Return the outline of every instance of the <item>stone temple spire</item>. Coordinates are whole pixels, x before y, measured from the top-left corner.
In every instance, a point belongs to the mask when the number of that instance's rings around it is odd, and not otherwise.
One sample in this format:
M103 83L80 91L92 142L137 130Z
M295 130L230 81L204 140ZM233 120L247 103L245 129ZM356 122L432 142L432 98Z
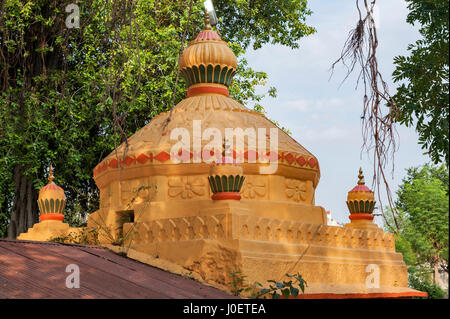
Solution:
M49 171L49 175L48 180L51 182L49 183L53 182L54 178L53 173L53 168L51 164L50 163Z
M212 26L211 28L209 13L205 10L204 15L205 13L205 16L204 21L205 25L204 29L207 30L211 30Z
M360 166L358 178L359 179L358 181L358 185L365 185L364 177L363 172L361 167Z

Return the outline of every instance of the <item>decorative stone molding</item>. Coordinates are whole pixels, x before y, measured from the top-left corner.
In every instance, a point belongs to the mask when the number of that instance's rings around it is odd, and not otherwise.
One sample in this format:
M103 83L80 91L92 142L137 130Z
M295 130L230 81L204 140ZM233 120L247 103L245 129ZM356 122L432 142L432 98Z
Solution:
M257 217L258 216L242 215L221 214L212 216L196 216L180 218L164 219L148 222L136 223L135 228L138 235L132 238L132 244L141 244L163 242L171 242L200 239L241 239L296 244L304 244L331 247L365 249L395 252L394 238L392 234L377 231L304 223L292 221Z
M148 222L135 223L135 230L137 234L134 238L130 238L133 244L164 242L171 242L209 238L218 239L229 238L231 237L229 215L221 214L223 215L207 216L196 216L171 219L164 219Z
M161 151L159 152L148 152L135 155L127 156L125 161L115 159L117 158L106 159L94 169L94 176L95 176L109 169L116 169L123 167L137 166L149 163L160 164L173 164L170 159L170 155L168 151ZM319 169L317 161L314 157L306 158L290 152L282 152L271 154L268 153L263 155L267 158L273 158L274 156L278 156L278 162L281 164L290 166L307 168L317 170ZM238 156L243 159L243 163L249 162L248 156L245 153L240 156L241 152L234 150L232 150L234 160ZM192 158L194 154L184 149L181 153L187 153ZM210 156L204 159L209 161ZM257 155L259 159L262 155ZM300 161L297 159L304 159Z

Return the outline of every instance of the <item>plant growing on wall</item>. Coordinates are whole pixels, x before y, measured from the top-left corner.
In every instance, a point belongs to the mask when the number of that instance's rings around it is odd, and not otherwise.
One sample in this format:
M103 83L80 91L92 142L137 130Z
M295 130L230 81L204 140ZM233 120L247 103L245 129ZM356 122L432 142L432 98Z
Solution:
M273 280L266 280L269 284L269 288L262 288L263 286L258 281L254 284L260 287L259 291L251 297L258 298L266 298L271 295L272 299L278 299L282 297L287 299L291 297L295 298L299 295L300 291L304 293L307 283L302 277L299 273L292 275L286 274L287 277L295 280L287 280L280 282Z

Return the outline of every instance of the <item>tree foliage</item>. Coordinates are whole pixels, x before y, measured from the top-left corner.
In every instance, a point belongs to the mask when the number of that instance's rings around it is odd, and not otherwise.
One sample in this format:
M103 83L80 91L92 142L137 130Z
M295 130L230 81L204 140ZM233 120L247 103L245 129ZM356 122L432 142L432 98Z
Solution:
M203 1L192 0L192 11L189 1L171 0L142 0L138 1L112 0L78 1L80 28L68 28L66 24L66 3L54 0L2 0L0 6L0 236L5 236L8 223L12 238L37 221L36 191L47 182L45 177L50 161L55 168L55 182L65 189L67 198L66 220L74 226L83 223L82 217L98 208L98 190L92 177L93 168L119 144L161 112L169 110L173 101L178 102L185 96L186 89L184 81L176 82L178 57L183 34L186 34L186 42L193 39L203 27ZM243 103L262 99L255 92L256 86L265 84L267 74L251 69L242 57L251 42L256 49L267 43L279 43L293 48L298 47L298 40L315 31L303 23L309 13L305 0L290 0L279 2L228 0L216 0L217 13L221 19L218 28L223 39L232 42L231 47L242 63L234 85L231 89L232 96ZM270 87L268 94L275 95L274 89Z
M449 165L449 124L448 120L449 114L449 2L445 0L407 0L409 12L407 22L411 24L419 23L421 27L419 31L422 37L414 43L408 46L409 56L397 56L394 60L396 67L392 77L399 85L395 98L400 111L398 121L408 127L414 124L419 136L419 142L429 155L435 164L444 161Z
M415 167L407 170L407 175L403 180L397 192L396 208L399 212L398 218L399 228L396 238L396 250L402 253L405 262L409 267L410 281L417 286L429 287L431 282L437 285L437 276L440 267L448 272L449 218L448 170L443 164L439 166L425 165L421 167Z

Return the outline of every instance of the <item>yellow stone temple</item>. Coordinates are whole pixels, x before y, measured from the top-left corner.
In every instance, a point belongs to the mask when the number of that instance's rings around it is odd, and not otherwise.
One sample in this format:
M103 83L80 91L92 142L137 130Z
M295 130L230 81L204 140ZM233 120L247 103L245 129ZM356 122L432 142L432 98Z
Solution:
M179 70L188 85L187 97L175 106L172 111L159 114L104 159L94 170L94 179L100 191L100 208L88 216L88 227L97 228L101 244L116 244L150 258L163 260L193 273L202 281L225 286L229 284L232 271L240 271L250 284L256 281L263 283L270 279L281 281L286 274L300 273L308 284L305 293L311 296L322 296L358 294L378 294L382 296L410 296L418 292L408 288L407 269L401 254L395 252L394 234L385 233L373 221L374 199L373 192L366 186L360 169L358 185L349 192L347 200L351 222L342 227L327 225L326 210L315 203L315 190L320 180L320 168L317 158L291 137L279 129L262 114L249 109L229 97L228 89L237 68L237 59L225 41L207 23L204 29L185 49L179 61ZM251 132L264 132L264 149L254 150L256 136L248 134L240 146L236 142L232 148L220 139L221 152L228 154L228 160L218 157L210 139L195 136L195 130L208 131L210 135L227 136L227 130L237 128ZM194 136L174 154L174 145L180 141L173 138L173 132L180 128ZM52 189L60 200L52 210L40 205L42 217L50 211L61 213L64 205L58 189ZM264 173L269 165L268 160L277 163L277 170L269 174ZM270 148L273 129L277 134L277 151ZM18 238L31 239L36 227L44 223L40 223ZM372 283L371 278L379 273L378 277Z

